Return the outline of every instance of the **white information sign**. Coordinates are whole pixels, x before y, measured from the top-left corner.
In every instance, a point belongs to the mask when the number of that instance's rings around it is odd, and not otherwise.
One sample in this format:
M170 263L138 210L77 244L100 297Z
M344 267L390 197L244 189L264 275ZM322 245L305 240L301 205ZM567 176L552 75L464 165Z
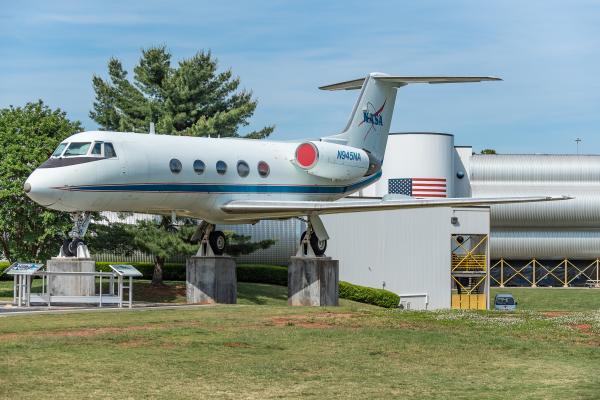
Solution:
M4 272L9 275L32 275L44 266L44 264L28 263L24 263L14 262L11 266L7 268Z
M119 265L110 265L111 269L116 273L121 276L128 277L140 277L144 275L141 272L131 265L121 264L117 264Z

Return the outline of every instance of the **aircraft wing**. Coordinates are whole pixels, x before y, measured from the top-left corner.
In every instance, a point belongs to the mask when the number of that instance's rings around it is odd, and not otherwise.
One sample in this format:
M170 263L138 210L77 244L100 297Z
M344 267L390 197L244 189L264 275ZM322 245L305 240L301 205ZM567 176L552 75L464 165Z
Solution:
M280 218L311 215L376 211L430 207L450 207L483 206L502 204L553 201L572 199L567 196L554 197L548 196L540 197L508 197L486 198L457 198L423 199L408 197L399 199L365 200L350 201L346 200L336 201L273 201L251 200L235 200L225 204L221 208L225 213L266 218Z

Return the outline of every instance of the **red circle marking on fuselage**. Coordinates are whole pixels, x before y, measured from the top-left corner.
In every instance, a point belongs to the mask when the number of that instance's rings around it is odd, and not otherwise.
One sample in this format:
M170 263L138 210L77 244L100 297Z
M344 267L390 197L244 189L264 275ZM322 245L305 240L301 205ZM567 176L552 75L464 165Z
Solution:
M313 144L309 143L304 143L299 145L296 151L296 160L299 165L304 168L308 168L313 166L316 162L318 157L317 149Z

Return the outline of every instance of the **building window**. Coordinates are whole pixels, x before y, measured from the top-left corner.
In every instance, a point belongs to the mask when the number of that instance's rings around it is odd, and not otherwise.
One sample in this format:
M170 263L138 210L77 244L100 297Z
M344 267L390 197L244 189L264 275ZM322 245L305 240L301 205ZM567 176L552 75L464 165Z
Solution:
M205 169L205 164L203 161L199 160L195 160L193 164L193 168L196 174L200 175L204 173Z
M268 176L270 172L270 168L268 164L266 162L262 161L261 160L258 164L258 172L260 176L264 178Z
M239 161L237 165L237 170L240 177L246 177L249 175L250 169L248 165L245 161Z
M117 157L116 153L112 144L110 143L104 143L104 157L107 158L112 158Z
M171 172L176 174L181 172L182 168L182 163L177 159L171 159L169 163L169 165Z
M219 160L216 164L216 169L218 174L223 175L226 173L227 169L227 164L223 161Z

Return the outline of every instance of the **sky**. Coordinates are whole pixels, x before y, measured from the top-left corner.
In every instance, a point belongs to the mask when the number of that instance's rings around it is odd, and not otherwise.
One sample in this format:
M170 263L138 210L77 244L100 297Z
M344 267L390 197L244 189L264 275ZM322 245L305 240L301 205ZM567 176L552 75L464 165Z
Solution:
M98 127L88 116L94 100L92 75L107 76L107 61L114 56L131 72L143 48L166 44L175 62L207 49L219 60L220 70L230 69L240 78L242 87L252 91L259 104L247 132L275 123L276 129L271 138L277 140L313 138L339 133L345 125L358 91L319 91L318 86L358 78L375 71L398 75L421 76L442 75L489 75L503 78L502 82L438 85L412 85L400 89L392 122L392 132L434 131L455 134L455 145L472 145L475 149L492 148L503 153L576 153L575 138L581 138L581 153L600 154L600 1L333 1L64 1L0 1L0 107L17 106L39 99L82 122L87 131Z

